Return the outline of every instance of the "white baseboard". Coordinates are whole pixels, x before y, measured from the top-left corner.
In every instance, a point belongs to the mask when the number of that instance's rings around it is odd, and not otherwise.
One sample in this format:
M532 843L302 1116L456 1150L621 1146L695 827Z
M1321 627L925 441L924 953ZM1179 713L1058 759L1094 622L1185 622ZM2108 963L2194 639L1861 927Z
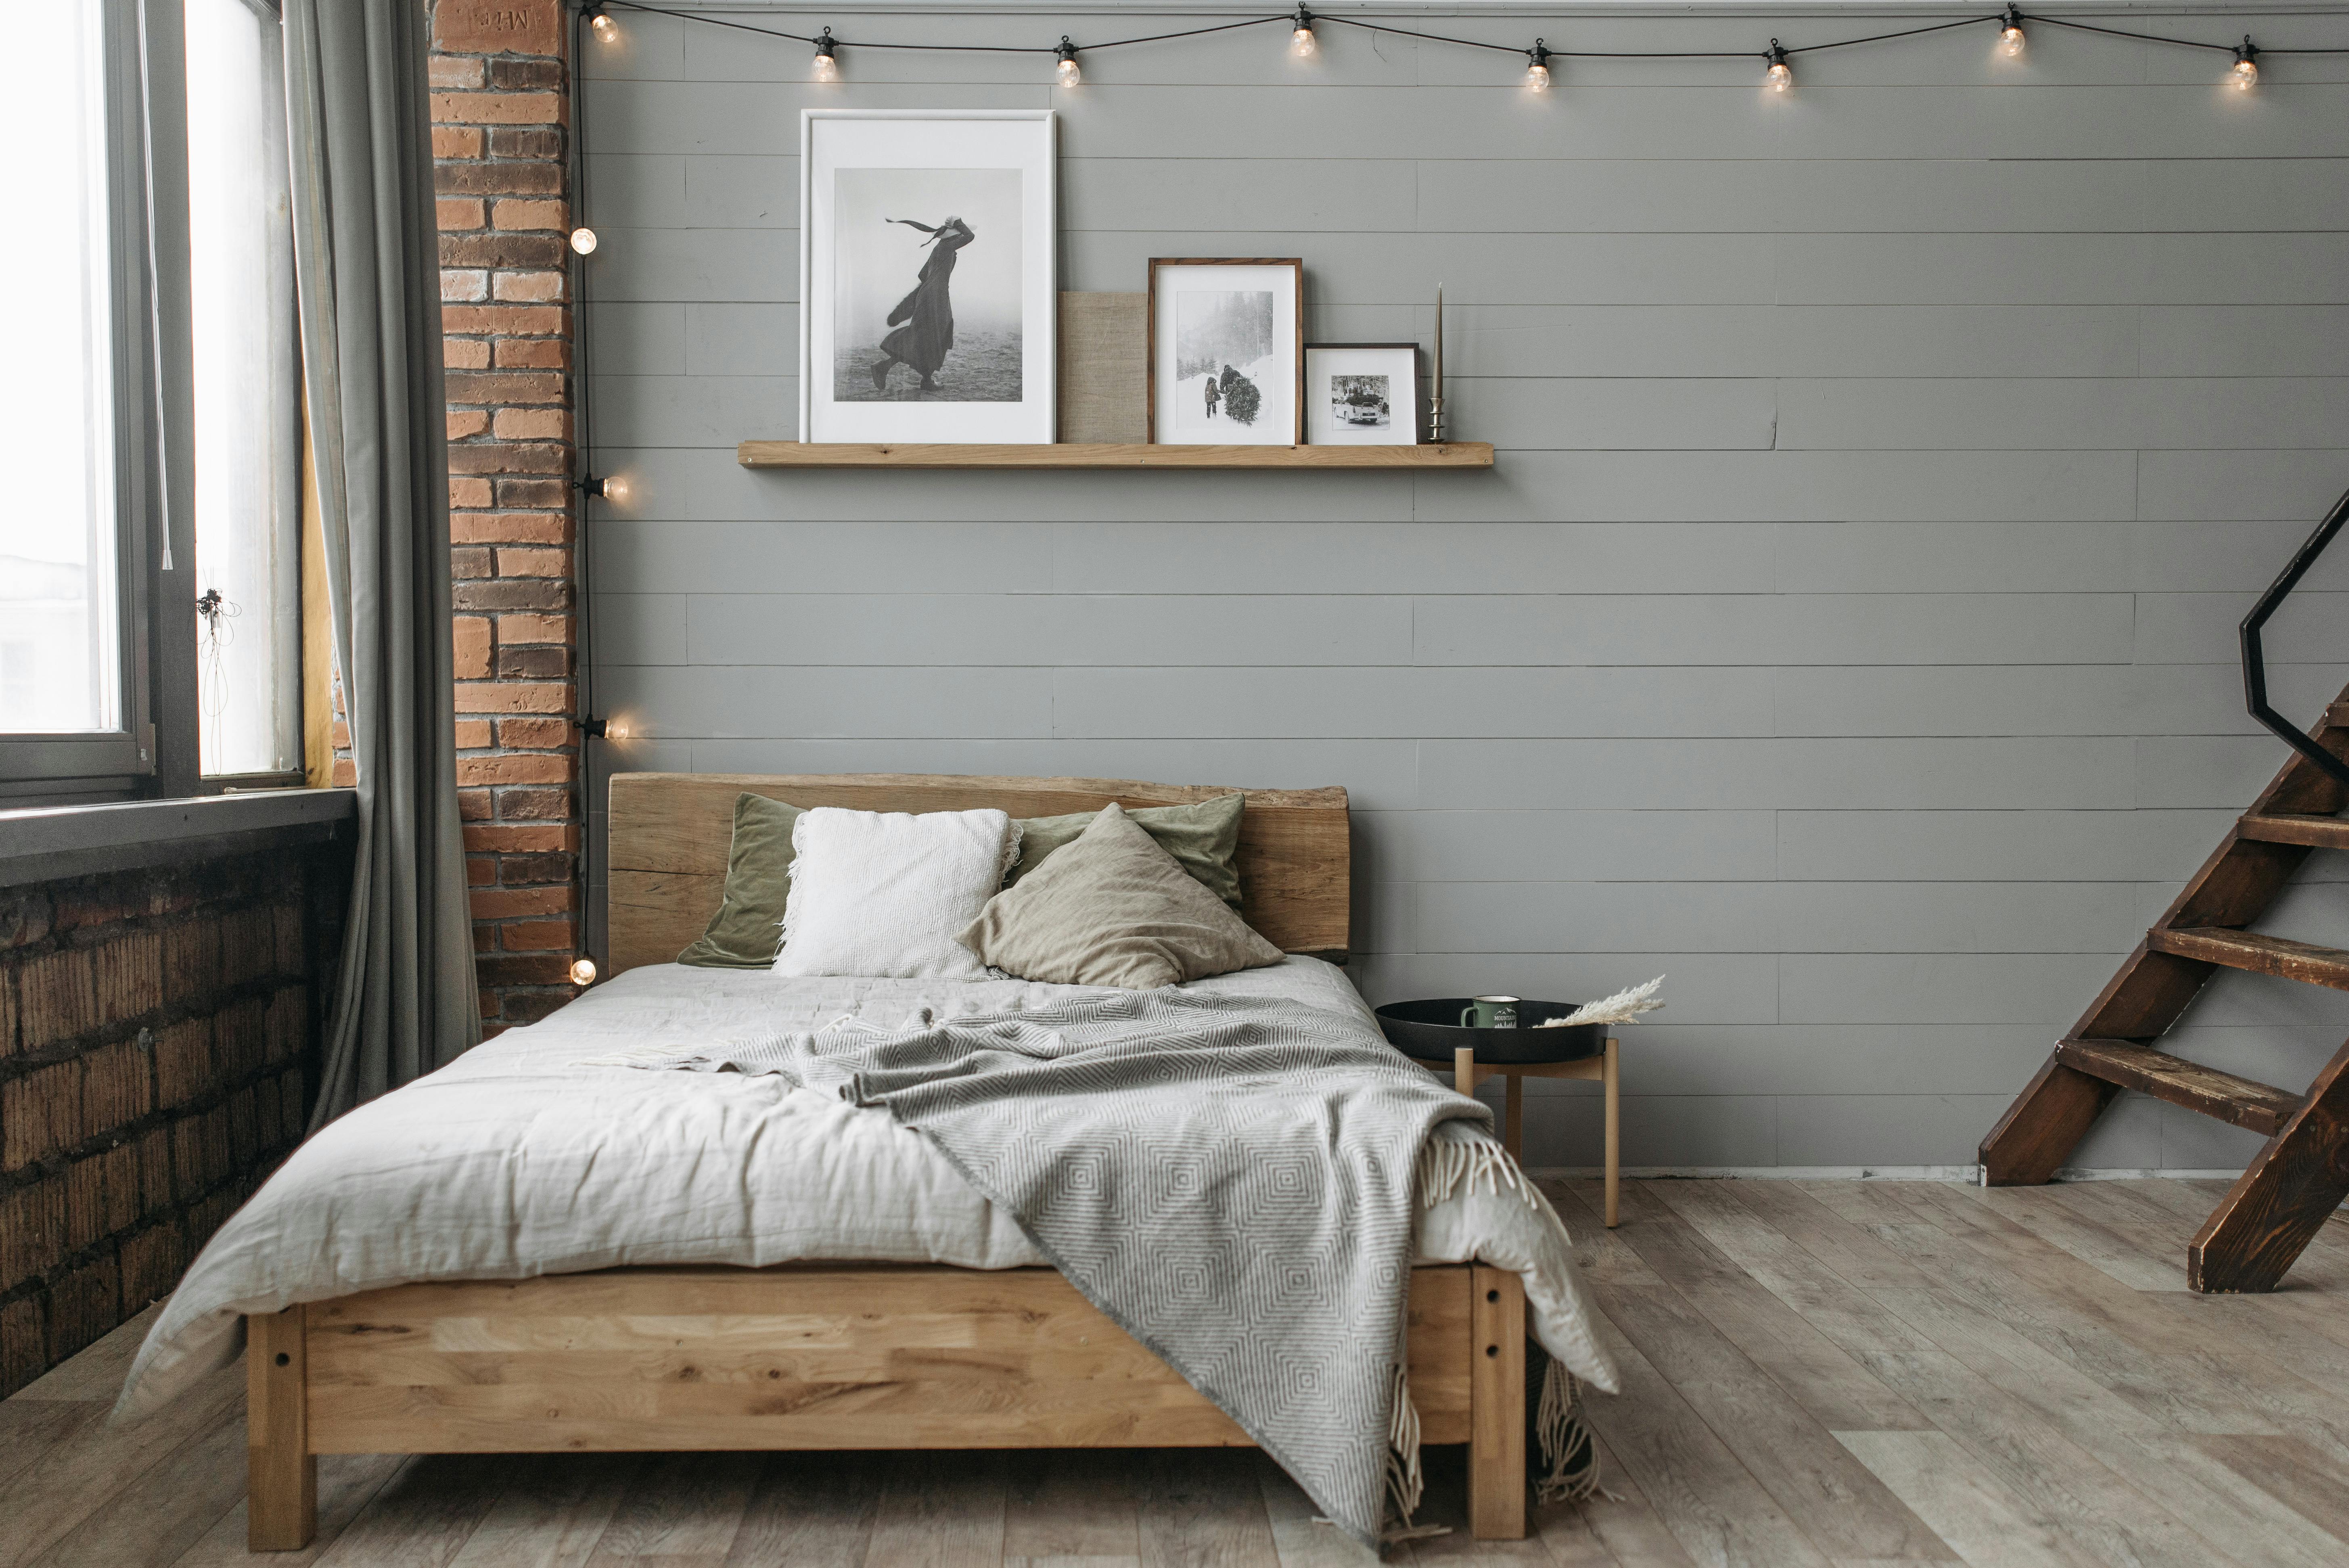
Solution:
M1981 1181L1979 1164L1808 1167L1624 1167L1622 1176L1644 1179L1730 1179L1758 1180ZM2054 1178L2064 1182L2113 1180L2233 1180L2241 1172L2229 1170L2169 1170L2108 1168L2060 1168ZM1542 1179L1592 1178L1603 1176L1602 1167L1529 1168L1528 1173Z

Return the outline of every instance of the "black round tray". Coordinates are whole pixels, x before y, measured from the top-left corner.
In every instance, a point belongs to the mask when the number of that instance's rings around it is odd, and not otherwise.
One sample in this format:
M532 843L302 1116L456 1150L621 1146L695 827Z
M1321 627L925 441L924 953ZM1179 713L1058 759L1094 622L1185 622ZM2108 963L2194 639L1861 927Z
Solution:
M1449 1064L1459 1047L1473 1047L1477 1061L1484 1064L1550 1063L1586 1059L1602 1055L1609 1025L1594 1024L1556 1028L1533 1027L1546 1019L1568 1016L1583 1004L1520 1000L1517 1005L1520 1026L1514 1028L1462 1027L1457 1021L1475 998L1451 997L1390 1003L1374 1010L1387 1040L1408 1057Z

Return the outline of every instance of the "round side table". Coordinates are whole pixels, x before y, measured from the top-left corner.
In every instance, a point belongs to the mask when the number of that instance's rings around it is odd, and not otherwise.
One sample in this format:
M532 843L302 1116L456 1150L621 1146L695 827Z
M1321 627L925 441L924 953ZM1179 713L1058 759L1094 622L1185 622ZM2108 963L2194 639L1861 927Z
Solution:
M1453 1065L1456 1090L1471 1097L1481 1083L1495 1077L1504 1078L1506 1090L1502 1142L1513 1159L1521 1157L1524 1088L1521 1080L1526 1077L1598 1081L1603 1085L1604 1114L1604 1224L1614 1229L1618 1222L1619 1131L1619 1040L1609 1036L1601 1056L1567 1062L1479 1063L1472 1047L1454 1050Z

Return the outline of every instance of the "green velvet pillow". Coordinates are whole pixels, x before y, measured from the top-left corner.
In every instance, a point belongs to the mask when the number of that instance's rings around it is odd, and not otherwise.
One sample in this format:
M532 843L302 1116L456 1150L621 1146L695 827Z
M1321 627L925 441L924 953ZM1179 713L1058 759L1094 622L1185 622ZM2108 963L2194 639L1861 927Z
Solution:
M736 800L727 873L720 904L701 937L678 955L677 962L685 965L765 969L772 966L781 942L781 927L790 890L789 872L793 857L792 830L802 809L745 791Z
M1237 791L1185 805L1126 810L1123 814L1165 850L1186 873L1236 911L1241 906L1240 881L1234 861L1245 800L1243 792ZM1055 851L1079 838L1096 818L1097 812L1081 812L1019 821L1023 832L1019 857L1006 884L1015 885Z

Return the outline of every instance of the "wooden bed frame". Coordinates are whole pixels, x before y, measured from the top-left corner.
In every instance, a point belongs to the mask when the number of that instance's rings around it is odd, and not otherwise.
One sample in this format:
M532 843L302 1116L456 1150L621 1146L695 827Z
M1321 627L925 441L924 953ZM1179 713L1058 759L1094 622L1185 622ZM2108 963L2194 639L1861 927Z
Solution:
M513 1281L429 1283L368 1292L248 1318L249 1543L254 1551L299 1550L314 1536L318 1453L1250 1446L1239 1428L1049 1269L980 1271L946 1266L802 1264L768 1268L633 1267ZM1000 807L1018 818L1199 800L1225 790L1112 780L912 776L734 776L616 774L610 789L610 972L668 960L699 934L720 897L735 797L747 790L802 804L918 811ZM1414 1269L1409 1310L1409 1375L1425 1443L1469 1445L1470 1524L1476 1538L1519 1539L1526 1529L1524 1299L1520 1279L1505 1271L1464 1264ZM1246 918L1282 949L1343 958L1349 936L1350 830L1344 790L1249 791L1238 851Z

